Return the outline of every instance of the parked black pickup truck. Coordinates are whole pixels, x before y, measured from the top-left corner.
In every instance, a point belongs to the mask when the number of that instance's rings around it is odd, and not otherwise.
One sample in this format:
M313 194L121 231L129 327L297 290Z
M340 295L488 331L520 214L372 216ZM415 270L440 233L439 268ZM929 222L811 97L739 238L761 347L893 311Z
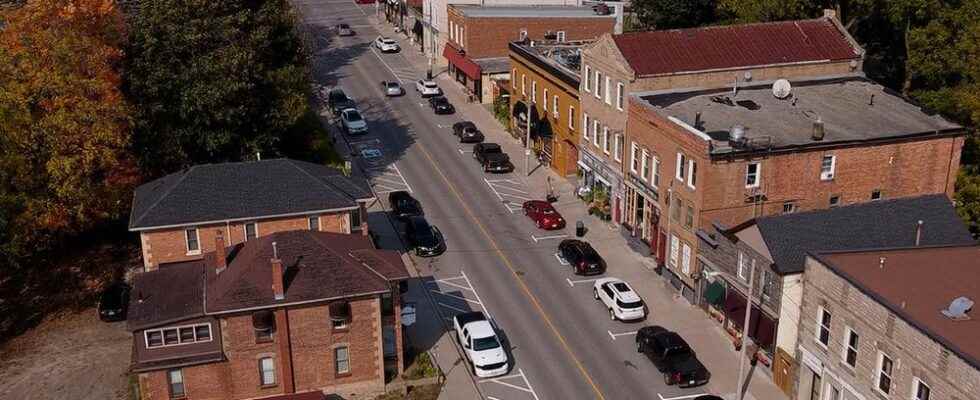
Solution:
M682 337L676 333L659 326L648 326L640 329L636 336L637 350L647 356L664 376L664 380L667 385L672 385L676 384L680 387L692 387L706 384L710 379L710 374L704 366L697 358L694 352Z
M335 88L328 92L328 106L334 115L339 115L344 110L350 108L356 108L356 104L341 88Z

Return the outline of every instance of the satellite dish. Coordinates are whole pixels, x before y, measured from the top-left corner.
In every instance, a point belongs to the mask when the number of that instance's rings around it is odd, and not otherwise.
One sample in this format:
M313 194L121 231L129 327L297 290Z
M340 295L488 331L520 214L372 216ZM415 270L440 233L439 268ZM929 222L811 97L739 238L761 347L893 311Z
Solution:
M941 310L942 314L952 319L957 320L969 319L968 312L972 309L974 302L969 298L961 296L953 300L950 304L947 309Z
M785 79L778 79L773 83L772 90L773 95L777 98L782 99L789 97L791 90L791 85L789 81Z

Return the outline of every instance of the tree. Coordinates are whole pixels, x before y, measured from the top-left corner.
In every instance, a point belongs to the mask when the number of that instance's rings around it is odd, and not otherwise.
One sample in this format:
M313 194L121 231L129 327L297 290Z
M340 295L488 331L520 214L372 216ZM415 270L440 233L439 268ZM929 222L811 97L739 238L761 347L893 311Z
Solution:
M188 0L159 0L143 3L139 15L135 18L128 64L128 95L136 107L135 148L142 168L152 177L197 163L242 160L260 151L272 156L280 153L279 141L308 111L308 85L305 60L300 41L294 33L293 18L286 0L235 1Z
M736 22L764 22L806 18L816 13L820 7L817 1L811 0L718 0L718 8L719 12L732 17Z
M715 0L634 0L631 4L631 10L638 22L641 29L647 30L660 29L673 29L697 27L715 22Z

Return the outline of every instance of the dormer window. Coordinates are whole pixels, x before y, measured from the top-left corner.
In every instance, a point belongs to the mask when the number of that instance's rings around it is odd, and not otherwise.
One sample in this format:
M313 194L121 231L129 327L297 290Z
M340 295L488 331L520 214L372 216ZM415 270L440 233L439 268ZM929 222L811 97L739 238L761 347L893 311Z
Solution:
M330 304L329 309L331 326L334 331L348 330L351 319L351 308L349 302L337 302Z
M272 342L273 336L275 332L275 316L272 311L262 310L252 314L252 320L256 343Z

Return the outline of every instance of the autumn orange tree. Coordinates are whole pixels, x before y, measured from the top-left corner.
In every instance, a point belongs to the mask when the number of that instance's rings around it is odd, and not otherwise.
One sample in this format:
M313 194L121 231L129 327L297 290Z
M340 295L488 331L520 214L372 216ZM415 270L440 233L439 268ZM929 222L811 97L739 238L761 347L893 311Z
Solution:
M130 129L130 109L120 91L120 63L126 26L113 0L30 0L26 5L6 12L0 34L0 233L0 286L7 286L24 277L16 273L36 268L46 251L63 246L76 235L106 221L120 218L128 208L128 199L139 176L129 153ZM0 300L0 315L8 303Z

